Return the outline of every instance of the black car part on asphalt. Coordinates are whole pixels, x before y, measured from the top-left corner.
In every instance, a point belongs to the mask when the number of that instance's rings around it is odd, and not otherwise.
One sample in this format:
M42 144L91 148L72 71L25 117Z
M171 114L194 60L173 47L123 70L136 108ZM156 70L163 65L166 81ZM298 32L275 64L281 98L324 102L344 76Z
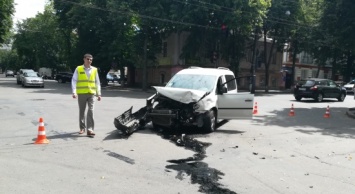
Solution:
M126 135L130 135L134 132L138 130L146 124L147 121L148 123L148 118L146 117L147 111L147 106L142 108L136 112L134 113L132 113L133 105L132 107L119 116L114 119L114 123L115 127Z

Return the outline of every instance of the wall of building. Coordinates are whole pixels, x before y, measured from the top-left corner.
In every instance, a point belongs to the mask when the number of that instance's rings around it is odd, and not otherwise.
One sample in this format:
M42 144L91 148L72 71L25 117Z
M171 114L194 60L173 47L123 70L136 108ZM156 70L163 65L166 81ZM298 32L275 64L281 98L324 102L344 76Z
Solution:
M180 35L175 33L170 36L163 42L162 49L162 53L157 55L158 60L156 65L152 66L148 66L147 71L148 71L147 80L149 86L156 85L164 85L174 75L180 70L192 66L196 66L196 61L189 59L185 60L179 58L181 54L183 46L188 37L189 33L181 33ZM282 78L282 73L280 73L282 62L282 53L278 53L274 47L273 58L274 58L271 62L269 69L269 89L279 89ZM253 48L246 48L246 58L241 59L239 69L239 76L245 76L250 75L250 70L252 62L252 56ZM265 64L261 62L256 65L256 89L263 89L265 85ZM142 68L137 67L135 71L135 81L138 85L142 83ZM250 88L250 79L239 79L239 88ZM262 37L257 44L257 48L259 55L259 59L261 59L264 48ZM199 59L199 64L203 63L202 67L213 67L216 65L212 63L211 64L210 59ZM219 59L217 61L218 66L223 67L230 67L226 61ZM271 44L268 44L267 54L269 54Z

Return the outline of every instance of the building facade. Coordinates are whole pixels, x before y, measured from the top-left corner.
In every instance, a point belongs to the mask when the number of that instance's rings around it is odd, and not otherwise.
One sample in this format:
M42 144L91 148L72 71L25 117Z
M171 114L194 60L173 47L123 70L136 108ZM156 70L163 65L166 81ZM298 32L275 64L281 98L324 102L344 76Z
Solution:
M204 58L186 59L181 59L180 56L182 52L182 49L189 35L186 31L181 33L176 33L172 34L162 42L162 52L156 56L158 61L154 64L149 64L147 67L147 78L148 86L161 86L166 84L170 79L173 76L182 69L192 66L210 67L213 68L214 66L231 68L229 64L225 61L217 58L216 64L211 62L209 57ZM281 68L282 70L283 55L281 52L277 52L275 48L271 53L272 57L269 69L269 89L279 89L283 87L282 76ZM260 38L257 42L257 50L255 70L256 78L256 89L265 89L265 74L264 53L264 39ZM239 62L238 76L246 76L251 75L251 68L253 60L253 45L252 45L245 49L246 56L242 59ZM142 71L143 67L137 66L134 71L135 82L137 85L141 85L143 76ZM246 89L250 87L250 79L240 79L238 84L239 88L244 88ZM271 45L271 40L267 39L267 53L269 56Z
M292 62L293 64L292 52L287 52L288 49L284 49L286 50L283 54L282 69L284 83L283 84L286 90L292 87L291 84L291 79L293 74L295 82L302 80L306 80L308 78L322 78L331 79L332 77L332 67L330 63L328 63L317 65L311 55L305 52L300 52L300 53L296 55L295 66L295 72L296 73L292 74ZM317 75L318 72L318 77Z

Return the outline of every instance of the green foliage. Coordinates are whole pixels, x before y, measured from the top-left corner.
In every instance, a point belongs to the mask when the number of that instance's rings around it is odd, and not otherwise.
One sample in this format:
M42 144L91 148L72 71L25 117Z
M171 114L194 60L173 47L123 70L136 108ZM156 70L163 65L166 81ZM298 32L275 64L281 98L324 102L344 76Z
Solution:
M13 49L16 50L21 60L20 66L24 68L30 68L37 69L41 67L57 68L58 64L64 64L63 56L65 51L63 50L64 46L64 38L62 33L58 29L58 25L56 16L54 15L52 7L49 4L45 9L44 13L37 14L35 18L31 18L27 19L22 23L18 24L18 29L17 33L14 37Z
M171 6L170 16L172 20L181 22L186 24L176 25L169 29L178 32L184 31L189 32L189 36L183 49L182 58L209 58L212 52L218 52L220 57L230 63L233 69L238 69L238 61L244 56L245 44L250 38L251 33L255 27L260 25L263 17L264 17L271 1L267 0L232 0L214 1L213 0L200 2L194 1L174 1ZM187 24L195 24L193 25L185 25Z
M0 50L0 68L4 70L13 70L15 71L19 69L19 65L18 57L16 51L12 50Z
M11 15L14 13L14 1L12 0L0 0L0 40L0 44L4 43L4 42L7 38L9 32L12 27L12 23L13 24Z
M354 56L355 48L355 41L353 37L355 33L355 2L351 0L342 0L336 1L328 0L324 0L321 9L322 12L319 23L319 28L314 32L312 37L315 43L313 49L314 56L321 62L328 60L332 61L333 69L333 75L339 72L345 76L345 81L349 81L350 77L354 77L355 67L354 63L355 55Z
M254 29L259 29L258 34L262 31L274 40L275 47L281 51L285 43L291 43L291 49L297 53L304 51L312 52L321 64L331 57L351 59L354 52L355 40L351 37L354 33L354 3L350 0L294 0L290 1L278 0L222 0L218 1L206 0L202 1L190 0L134 0L72 0L68 1L58 0L51 0L55 9L26 21L20 25L14 44L23 65L38 66L45 64L66 64L73 69L78 65L82 64L82 56L86 53L94 54L94 61L93 65L99 67L103 76L112 68L120 70L124 66L145 68L150 65L156 64L156 57L162 50L162 40L166 38L172 33L180 35L189 34L180 57L200 65L206 65L205 59L210 57L212 51L217 51L219 56L230 64L234 70L239 69L239 62L244 56L245 48L252 49L249 43L253 40ZM287 10L290 14L286 15Z

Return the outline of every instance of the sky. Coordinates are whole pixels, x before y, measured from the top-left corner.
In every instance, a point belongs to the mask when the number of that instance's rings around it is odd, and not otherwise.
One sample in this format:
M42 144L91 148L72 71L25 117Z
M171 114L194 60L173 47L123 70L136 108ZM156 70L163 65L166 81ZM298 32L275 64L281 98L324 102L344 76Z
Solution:
M15 4L15 12L13 18L14 25L18 22L16 21L21 21L28 18L33 17L38 13L43 13L45 4L48 1L46 0L14 0Z

